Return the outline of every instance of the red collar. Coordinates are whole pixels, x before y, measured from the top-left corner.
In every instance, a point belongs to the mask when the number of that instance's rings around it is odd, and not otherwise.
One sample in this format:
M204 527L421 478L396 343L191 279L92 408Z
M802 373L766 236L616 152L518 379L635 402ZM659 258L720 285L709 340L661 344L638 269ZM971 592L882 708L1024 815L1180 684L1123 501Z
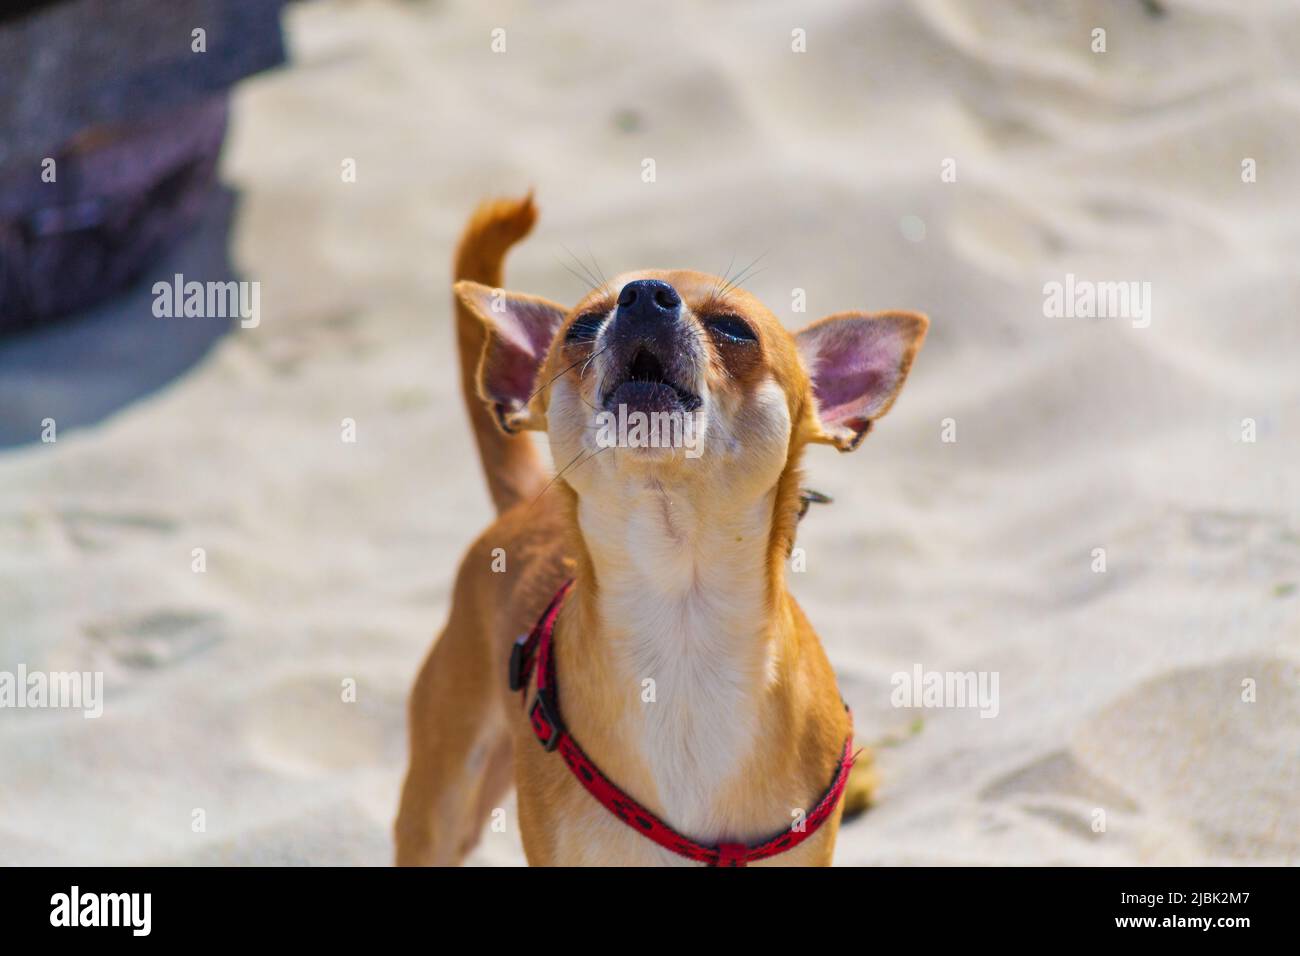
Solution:
M560 588L531 632L517 639L511 655L509 673L510 689L520 690L526 702L526 689L536 663L537 693L529 717L532 730L547 751L559 750L571 772L588 792L623 823L663 847L688 858L715 866L738 867L788 851L814 834L838 806L853 762L851 730L829 787L805 817L802 830L791 827L758 844L726 843L711 846L699 843L673 829L613 783L595 765L569 733L560 717L555 654L552 637L559 610L574 581L569 580Z

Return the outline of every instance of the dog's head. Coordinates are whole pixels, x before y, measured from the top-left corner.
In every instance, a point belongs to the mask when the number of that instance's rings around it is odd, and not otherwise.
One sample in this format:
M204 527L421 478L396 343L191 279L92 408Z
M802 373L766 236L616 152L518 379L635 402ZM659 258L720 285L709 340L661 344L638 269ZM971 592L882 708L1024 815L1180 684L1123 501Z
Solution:
M461 302L486 324L487 340L479 369L479 390L507 431L546 430L557 469L580 496L630 480L708 486L718 495L733 496L772 488L808 442L831 444L844 452L856 448L876 420L889 411L927 331L927 318L913 312L838 313L791 334L757 298L717 277L689 271L651 270L620 275L571 307L462 280L454 287Z

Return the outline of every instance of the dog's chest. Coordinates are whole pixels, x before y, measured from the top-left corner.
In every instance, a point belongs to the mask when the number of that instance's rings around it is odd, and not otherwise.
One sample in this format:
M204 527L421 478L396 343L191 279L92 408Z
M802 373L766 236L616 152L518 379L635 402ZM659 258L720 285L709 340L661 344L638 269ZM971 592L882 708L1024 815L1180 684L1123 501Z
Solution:
M752 756L758 729L757 703L770 669L763 596L762 528L756 527L751 535L729 533L726 544L694 526L684 530L690 516L677 512L665 523L662 502L651 501L623 516L627 559L601 570L600 615L610 632L618 683L636 696L620 731L647 769L657 791L642 798L656 797L671 826L704 843L732 837L741 822L739 806L728 795L745 760Z
M719 797L751 752L757 727L753 704L755 676L751 665L728 654L726 629L737 627L737 620L720 616L707 603L699 601L674 602L662 599L641 601L631 621L643 622L632 631L622 649L625 672L632 676L641 692L628 729L654 780L660 800L671 820L686 832L706 837L719 836L728 822L726 810ZM760 640L761 622L749 622L755 643Z

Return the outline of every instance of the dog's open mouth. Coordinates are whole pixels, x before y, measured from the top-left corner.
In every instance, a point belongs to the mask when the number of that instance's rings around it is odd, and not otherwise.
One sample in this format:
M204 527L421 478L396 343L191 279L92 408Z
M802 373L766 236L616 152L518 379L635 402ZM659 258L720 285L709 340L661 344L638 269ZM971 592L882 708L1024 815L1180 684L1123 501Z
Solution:
M614 382L605 392L601 403L606 410L616 410L621 404L631 411L654 412L695 411L702 403L699 397L671 380L661 360L648 349L642 346L637 348L624 369L614 377Z

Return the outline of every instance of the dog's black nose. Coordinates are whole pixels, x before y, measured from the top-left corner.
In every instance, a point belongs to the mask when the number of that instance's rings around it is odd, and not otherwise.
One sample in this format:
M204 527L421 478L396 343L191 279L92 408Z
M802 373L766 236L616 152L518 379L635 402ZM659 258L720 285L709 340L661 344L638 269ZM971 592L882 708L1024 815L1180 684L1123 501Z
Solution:
M661 280L646 279L627 283L620 292L618 299L618 315L636 319L669 319L677 316L681 303L681 298L671 285Z

